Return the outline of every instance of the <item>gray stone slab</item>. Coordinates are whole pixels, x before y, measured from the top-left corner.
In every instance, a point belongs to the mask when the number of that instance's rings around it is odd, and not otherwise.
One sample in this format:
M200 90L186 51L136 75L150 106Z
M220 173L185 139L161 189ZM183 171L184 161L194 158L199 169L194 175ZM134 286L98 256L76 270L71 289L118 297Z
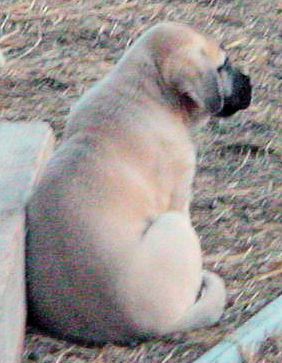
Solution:
M25 205L33 186L38 180L46 162L52 153L55 143L53 134L49 126L43 123L0 123L0 363L20 363L23 345L25 325L25 284L24 277L25 213Z

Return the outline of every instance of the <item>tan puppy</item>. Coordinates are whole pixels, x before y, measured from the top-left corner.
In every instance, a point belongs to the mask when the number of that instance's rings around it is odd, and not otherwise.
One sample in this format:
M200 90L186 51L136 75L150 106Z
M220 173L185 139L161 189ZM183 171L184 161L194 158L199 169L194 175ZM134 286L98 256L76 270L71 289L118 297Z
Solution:
M195 165L195 149L190 132L192 126L212 114L226 116L249 106L251 91L248 77L231 68L223 50L211 39L206 38L187 26L173 23L165 23L152 27L128 50L112 72L83 96L71 112L63 141L46 168L45 173L28 206L29 235L27 249L27 269L29 305L32 318L38 325L61 337L89 343L117 342L126 343L136 339L179 331L186 331L216 323L223 312L226 296L223 280L211 272L203 272L199 240L191 224L188 210Z

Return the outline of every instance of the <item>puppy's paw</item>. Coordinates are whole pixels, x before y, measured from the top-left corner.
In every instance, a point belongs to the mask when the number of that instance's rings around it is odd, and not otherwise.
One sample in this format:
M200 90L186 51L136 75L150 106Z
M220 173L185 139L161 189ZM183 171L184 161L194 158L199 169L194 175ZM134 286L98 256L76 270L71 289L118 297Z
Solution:
M202 295L204 300L208 301L210 308L209 321L209 325L213 325L219 321L224 311L224 308L226 304L227 295L224 281L221 277L214 273L206 270L203 270L203 290Z

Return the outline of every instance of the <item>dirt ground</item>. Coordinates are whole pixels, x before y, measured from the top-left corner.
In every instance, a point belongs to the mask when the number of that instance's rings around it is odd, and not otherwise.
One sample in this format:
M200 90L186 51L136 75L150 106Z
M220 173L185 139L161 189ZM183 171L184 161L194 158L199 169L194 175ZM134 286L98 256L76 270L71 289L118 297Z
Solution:
M72 103L91 85L109 71L124 51L141 32L152 24L165 19L189 23L221 40L230 53L230 57L250 73L254 87L253 103L249 109L226 120L211 121L207 127L197 131L198 146L198 166L192 210L194 224L201 237L206 267L218 272L226 281L228 292L228 306L220 324L207 331L203 329L189 334L176 334L131 348L108 345L102 348L87 348L50 338L29 329L27 335L23 363L54 363L163 362L192 362L280 294L282 290L281 193L281 154L281 104L282 8L278 1L258 0L145 1L38 0L20 1L2 0L0 6L0 46L8 62L0 74L0 121L23 122L43 121L50 124L59 140L63 130L66 116ZM257 355L244 357L245 361L251 363L262 363L282 362L282 337L268 340Z

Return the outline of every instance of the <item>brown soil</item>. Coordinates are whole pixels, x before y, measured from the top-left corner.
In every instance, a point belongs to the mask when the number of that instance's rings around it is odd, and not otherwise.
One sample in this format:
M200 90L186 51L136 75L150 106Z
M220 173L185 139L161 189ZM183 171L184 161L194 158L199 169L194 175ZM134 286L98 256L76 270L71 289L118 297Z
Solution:
M254 87L253 103L249 109L227 120L213 121L204 129L198 131L197 136L199 147L198 166L192 210L194 223L201 237L207 267L217 272L225 278L229 295L229 304L220 324L208 330L203 329L189 334L175 334L162 340L155 340L133 348L117 347L109 344L103 348L86 348L57 340L28 330L23 363L39 363L173 362L191 362L213 346L281 293L282 256L281 237L281 178L279 174L281 167L281 125L280 121L281 59L282 9L276 1L258 0L145 1L50 0L2 1L0 7L0 46L7 59L7 65L1 70L0 83L0 101L1 121L20 122L44 121L51 125L59 139L62 133L70 105L91 85L108 72L129 44L145 29L152 24L165 19L189 23L222 41L233 59L249 70ZM282 362L281 337L266 342L257 356L245 358L247 362Z

